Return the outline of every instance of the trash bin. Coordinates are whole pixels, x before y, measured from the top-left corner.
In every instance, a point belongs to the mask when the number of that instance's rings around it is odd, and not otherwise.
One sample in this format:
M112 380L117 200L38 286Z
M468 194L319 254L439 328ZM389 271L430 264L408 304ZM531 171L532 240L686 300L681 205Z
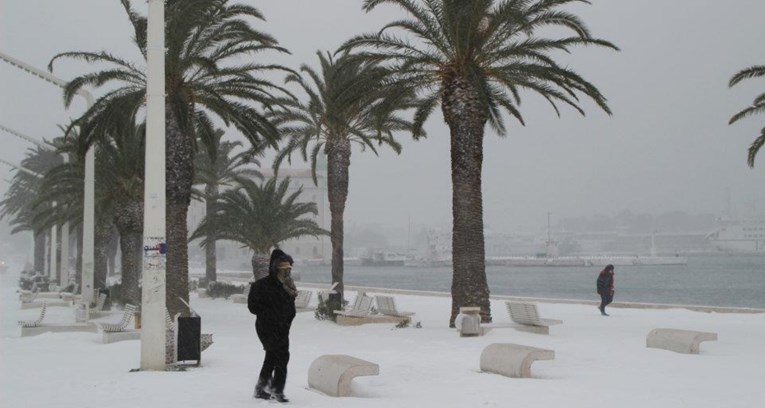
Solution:
M179 363L187 361L196 361L195 365L199 365L201 361L201 348L200 344L201 334L201 317L197 316L191 317L178 317L177 322L177 337L176 341L177 361Z

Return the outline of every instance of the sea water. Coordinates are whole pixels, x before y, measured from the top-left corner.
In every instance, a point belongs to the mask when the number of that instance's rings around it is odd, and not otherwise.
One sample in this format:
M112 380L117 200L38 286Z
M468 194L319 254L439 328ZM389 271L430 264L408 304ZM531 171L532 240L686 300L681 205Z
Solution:
M615 270L615 301L733 307L744 307L765 309L765 256L690 256L687 265L675 266L617 266ZM601 267L526 267L493 266L485 268L491 295L503 295L586 300L599 300L594 284ZM431 291L449 292L451 288L452 267L377 267L346 265L344 269L344 284L348 285ZM329 283L331 279L330 266L297 266L301 281L315 283Z

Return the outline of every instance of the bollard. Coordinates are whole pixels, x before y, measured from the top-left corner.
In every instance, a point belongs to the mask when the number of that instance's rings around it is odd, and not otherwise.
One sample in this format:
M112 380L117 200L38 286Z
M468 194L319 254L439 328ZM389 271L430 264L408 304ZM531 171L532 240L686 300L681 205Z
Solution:
M460 332L460 337L469 337L482 335L482 330L480 326L480 307L461 307L458 315L455 320L455 324Z

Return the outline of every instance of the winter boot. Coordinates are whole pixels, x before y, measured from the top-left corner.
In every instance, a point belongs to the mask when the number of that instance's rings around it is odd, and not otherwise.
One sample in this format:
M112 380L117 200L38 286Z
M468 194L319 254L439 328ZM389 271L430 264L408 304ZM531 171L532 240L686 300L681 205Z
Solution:
M269 400L272 398L272 394L269 392L270 388L267 380L259 380L255 388L254 394L254 398L261 399Z
M605 308L601 308L600 311L601 311L601 315L606 316L610 316L605 312Z
M288 403L289 401L289 399L287 399L283 392L275 392L272 394L272 398L277 401L281 403Z

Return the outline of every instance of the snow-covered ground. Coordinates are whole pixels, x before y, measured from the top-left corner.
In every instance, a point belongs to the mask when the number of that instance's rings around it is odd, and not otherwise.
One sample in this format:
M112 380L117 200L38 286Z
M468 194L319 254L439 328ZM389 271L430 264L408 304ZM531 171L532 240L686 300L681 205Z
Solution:
M564 324L552 327L550 336L527 333L508 328L494 329L481 337L463 338L447 326L450 298L395 295L398 309L416 312L415 321L421 322L422 328L394 328L392 323L345 327L314 319L313 313L299 313L292 326L289 376L285 393L291 400L289 406L340 408L345 407L612 407L625 408L684 407L705 408L760 407L765 401L765 314L726 314L693 312L682 309L659 310L610 308L611 317L601 317L594 306L546 303L540 304L541 316L564 320ZM200 299L192 295L192 306L201 314L203 333L214 333L215 344L203 353L202 366L182 372L129 372L139 366L140 343L136 340L101 345L99 333L50 333L20 339L17 319L36 319L40 310L21 310L15 293L17 276L10 272L2 276L2 337L0 345L0 407L86 408L91 407L227 407L272 406L279 403L252 399L252 390L264 354L254 332L254 318L243 305L224 300ZM353 398L332 398L307 388L307 373L311 362L322 354L348 354L380 365L380 376L358 377L353 384ZM555 350L555 360L534 362L531 379L514 379L479 371L480 352L490 343L515 343ZM645 347L646 333L660 327L689 329L719 333L719 341L702 343L700 355L687 355ZM50 308L45 321L52 323L73 322L73 311L68 308ZM500 300L492 302L495 323L510 322ZM117 314L105 320L118 321Z

